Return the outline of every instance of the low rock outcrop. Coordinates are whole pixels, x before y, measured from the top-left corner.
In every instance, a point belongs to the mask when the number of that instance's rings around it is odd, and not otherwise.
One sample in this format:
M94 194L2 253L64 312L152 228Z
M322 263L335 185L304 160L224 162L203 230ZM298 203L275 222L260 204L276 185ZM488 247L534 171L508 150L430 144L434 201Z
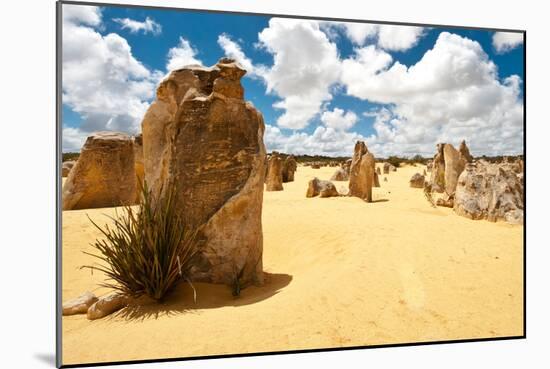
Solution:
M415 173L411 178L409 182L411 188L424 188L425 181L425 177L419 173Z
M68 177L68 176L76 161L66 161L62 163L62 177Z
M506 164L469 163L466 168L460 175L454 196L454 211L458 214L473 219L486 219L490 221L502 220L513 224L522 224L524 215L524 188L520 177L515 173L512 165Z
M335 172L330 179L332 181L345 181L349 180L349 173L343 168L338 168Z
M62 189L62 209L66 210L108 207L136 204L136 182L135 165L133 145L131 137L122 132L96 132L88 137L82 149L78 160L71 170Z
M390 171L397 171L397 168L393 165L387 162L383 164L383 173L385 174L389 174Z
M321 180L316 177L308 182L308 188L305 196L309 198L318 196L322 198L329 197L333 197L340 196L336 188L332 182L324 180Z

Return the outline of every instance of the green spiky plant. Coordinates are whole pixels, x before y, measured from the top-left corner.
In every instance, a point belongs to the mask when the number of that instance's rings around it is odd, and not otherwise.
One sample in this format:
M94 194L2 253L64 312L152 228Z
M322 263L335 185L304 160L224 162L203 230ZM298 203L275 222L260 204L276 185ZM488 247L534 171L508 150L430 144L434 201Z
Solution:
M187 276L191 264L190 262L197 250L197 237L198 229L191 229L185 225L175 209L175 201L176 189L174 184L168 186L158 200L154 202L145 182L141 188L142 198L137 210L129 206L125 206L125 211L112 217L113 225L101 227L89 218L93 225L103 234L104 238L96 240L92 245L99 253L98 254L86 253L100 260L102 263L82 267L103 272L108 278L101 286L111 288L124 295L135 298L146 295L160 302L175 286L182 279L190 282Z

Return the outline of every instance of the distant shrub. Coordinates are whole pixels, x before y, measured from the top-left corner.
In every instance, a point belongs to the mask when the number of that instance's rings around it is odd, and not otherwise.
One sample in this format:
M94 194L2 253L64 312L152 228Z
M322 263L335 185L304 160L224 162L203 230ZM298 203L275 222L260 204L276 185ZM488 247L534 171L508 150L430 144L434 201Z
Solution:
M137 210L127 206L123 214L111 219L115 222L113 228L106 225L102 228L90 219L94 226L102 232L104 238L96 240L92 245L100 254L85 253L103 261L102 265L84 266L83 268L102 271L108 277L108 281L101 285L111 288L126 296L136 297L147 295L156 300L160 300L182 279L187 279L191 259L195 254L197 249L196 236L198 231L186 228L174 207L175 195L175 185L168 188L154 204L150 193L145 183L142 189L142 200Z
M387 162L396 167L396 168L399 167L402 162L406 162L407 160L408 159L398 157L396 156L389 156L386 161Z
M414 155L410 160L409 158L409 163L414 164L423 164L423 165L427 164L428 160L428 159L423 157L420 155Z
M80 154L81 153L75 152L65 152L67 153L62 153L62 162L68 161L71 160L77 160Z

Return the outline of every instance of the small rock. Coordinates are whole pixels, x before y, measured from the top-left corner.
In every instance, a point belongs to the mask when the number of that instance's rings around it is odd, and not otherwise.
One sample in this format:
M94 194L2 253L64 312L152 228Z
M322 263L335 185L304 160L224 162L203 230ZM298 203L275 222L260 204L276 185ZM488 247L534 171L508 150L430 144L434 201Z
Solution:
M63 305L62 314L64 316L68 315L83 314L87 313L89 307L99 300L93 293L87 291L83 294L75 299L67 301Z
M308 187L306 195L307 198L318 196L322 198L325 197L333 197L340 196L336 188L332 182L324 180L320 180L316 177L308 182Z
M349 180L349 172L348 172L343 168L338 168L332 176L331 179L331 181L345 181Z
M71 170L75 163L75 161L67 161L62 163L62 177L68 177L69 174Z
M349 188L345 186L340 186L339 191L338 191L341 196L348 196L349 194Z
M419 173L415 173L411 178L409 182L410 183L410 187L415 188L424 188L425 178L424 176Z
M102 298L89 307L87 311L87 319L92 320L99 319L111 314L127 306L128 302L128 297L115 293Z

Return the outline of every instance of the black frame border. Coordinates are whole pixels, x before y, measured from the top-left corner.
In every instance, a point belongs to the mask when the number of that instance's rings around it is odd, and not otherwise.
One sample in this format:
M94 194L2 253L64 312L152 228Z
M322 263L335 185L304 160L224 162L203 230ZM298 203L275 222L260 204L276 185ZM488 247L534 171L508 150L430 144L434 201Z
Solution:
M348 351L366 349L419 346L496 341L527 339L527 272L526 232L527 222L527 165L526 149L527 87L527 31L523 29L512 29L440 24L416 23L389 21L367 20L283 14L263 13L162 6L108 3L66 0L56 0L56 7L56 109L56 203L56 292L56 368L78 368L85 367L152 363L181 362L195 360L247 357L325 352ZM294 19L360 23L430 27L517 33L523 34L523 123L524 195L523 252L523 335L511 336L415 342L383 344L374 345L274 351L197 356L135 360L107 362L98 362L63 365L62 360L62 263L62 223L61 198L62 182L61 178L62 142L62 8L63 4L72 5L148 9L187 12L227 14L278 17Z

